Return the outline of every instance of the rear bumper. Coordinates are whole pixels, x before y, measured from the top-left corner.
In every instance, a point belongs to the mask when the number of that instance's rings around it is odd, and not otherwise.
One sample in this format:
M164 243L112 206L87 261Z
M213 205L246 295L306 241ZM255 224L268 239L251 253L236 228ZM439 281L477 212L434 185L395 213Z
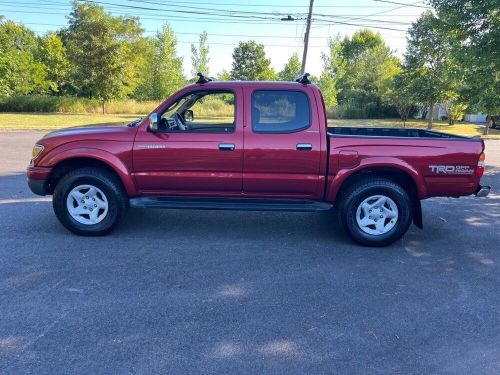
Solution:
M475 194L478 197L483 197L487 196L490 192L491 188L490 186L485 186L479 185Z
M28 185L31 191L35 194L43 196L50 194L50 190L48 181L51 173L51 168L38 167L34 167L30 166L27 170L27 179Z

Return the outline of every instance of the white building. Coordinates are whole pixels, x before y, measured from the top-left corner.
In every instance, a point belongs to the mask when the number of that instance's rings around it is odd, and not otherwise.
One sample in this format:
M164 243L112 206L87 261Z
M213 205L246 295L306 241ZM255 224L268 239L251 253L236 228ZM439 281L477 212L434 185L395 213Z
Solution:
M474 114L465 114L463 120L467 122L476 123L485 123L486 121L487 115L480 113L476 113ZM434 107L433 116L433 120L442 120L446 118L447 118L447 116L446 111L442 105L438 104L437 103ZM429 115L430 114L427 114L427 119Z
M485 123L487 115L485 115L481 113L478 113L474 114L467 114L464 116L464 120L468 122L477 123Z

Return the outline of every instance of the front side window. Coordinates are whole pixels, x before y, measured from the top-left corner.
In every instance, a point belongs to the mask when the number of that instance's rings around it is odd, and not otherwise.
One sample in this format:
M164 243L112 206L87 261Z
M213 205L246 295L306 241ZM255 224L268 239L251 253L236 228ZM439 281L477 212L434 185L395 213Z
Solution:
M277 133L287 133L299 131L308 128L311 123L310 103L308 97L304 92L298 91L264 90L258 90L253 93L252 98L252 128L254 132Z
M161 115L159 123L159 129L163 131L172 132L184 132L229 133L234 131L235 125L235 98L234 93L227 91L197 91L182 97L168 107L165 112Z

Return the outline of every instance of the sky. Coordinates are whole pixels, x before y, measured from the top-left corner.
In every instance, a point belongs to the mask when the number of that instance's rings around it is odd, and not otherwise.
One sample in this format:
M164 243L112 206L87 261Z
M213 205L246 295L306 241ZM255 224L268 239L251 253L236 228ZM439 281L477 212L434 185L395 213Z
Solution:
M185 75L191 77L191 43L197 43L200 32L207 31L210 51L209 73L214 76L224 69L231 70L232 52L239 41L255 40L265 46L266 55L271 59L273 68L277 71L281 70L290 56L296 52L302 57L304 36L309 0L182 0L178 1L162 0L94 0L114 15L138 16L147 36L152 35L166 22L170 23L176 34L178 42L178 55L183 57ZM426 10L424 1L400 0L315 0L307 61L305 70L314 75L320 75L322 68L321 53L326 52L328 39L338 34L342 37L352 35L355 31L366 27L381 34L387 44L397 56L402 56L406 47L406 29ZM71 0L0 0L0 14L7 19L22 23L40 35L50 31L55 31L67 25L67 16L71 9ZM280 20L290 14L295 19L291 21Z

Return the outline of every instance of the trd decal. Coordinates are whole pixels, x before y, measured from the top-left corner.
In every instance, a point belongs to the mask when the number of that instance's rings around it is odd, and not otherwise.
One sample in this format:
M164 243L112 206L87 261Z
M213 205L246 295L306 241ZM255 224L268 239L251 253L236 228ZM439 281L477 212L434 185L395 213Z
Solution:
M464 175L470 175L474 173L474 171L470 166L458 165L460 166L444 165L430 165L429 167L433 173L440 174Z

